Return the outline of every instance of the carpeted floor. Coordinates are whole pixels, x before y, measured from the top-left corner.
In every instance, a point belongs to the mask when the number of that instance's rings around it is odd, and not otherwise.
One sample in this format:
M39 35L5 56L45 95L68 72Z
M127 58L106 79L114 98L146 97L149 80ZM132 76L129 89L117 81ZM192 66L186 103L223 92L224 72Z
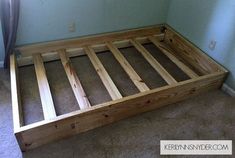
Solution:
M79 158L117 158L121 158L125 157L132 158L136 157L149 158L168 157L166 156L159 156L159 146L160 140L195 139L210 139L214 140L221 139L226 139L233 140L233 147L235 144L235 98L230 97L219 90L206 93L193 98L146 113L105 126L93 130L67 139L48 144L38 148L22 154L20 150L13 134L12 123L11 103L9 74L7 70L0 69L0 158ZM34 75L32 75L33 67L27 67L19 71L22 76L20 81L23 86L21 90L26 124L41 120L43 117L40 105L40 100ZM69 94L73 93L68 89L69 85L61 73L64 73L62 67L56 62L45 64L47 71L53 71L55 67L58 68L57 73L47 73L54 99L56 106L56 110L59 115L77 109L76 102ZM93 71L87 63L82 63L87 59L71 59L77 70L77 72L92 104L97 104L111 99L107 94L100 90L104 88L96 82L92 85L97 76L89 77L89 71ZM108 70L113 69L109 72L116 85L122 87L120 91L124 95L136 94L136 88L129 82L127 77L123 74L118 66L111 66L116 61L112 61L110 56L104 57L100 53L99 58L108 65L104 65ZM144 82L149 80L149 87L154 88L166 84L161 79L157 78L157 74L154 74L150 69L148 74L142 74ZM137 73L143 73L147 67L135 54L134 60L141 64L134 69L143 70ZM82 75L84 68L79 69L81 65L85 67L87 72ZM131 52L125 54L127 59L131 57ZM63 102L68 103L68 108L63 106ZM181 73L174 73L177 79L177 74L181 77ZM114 70L123 75L116 75ZM95 91L89 88L95 86ZM195 158L200 156L185 156ZM207 156L211 158L216 156ZM178 157L176 156L167 156L170 157Z

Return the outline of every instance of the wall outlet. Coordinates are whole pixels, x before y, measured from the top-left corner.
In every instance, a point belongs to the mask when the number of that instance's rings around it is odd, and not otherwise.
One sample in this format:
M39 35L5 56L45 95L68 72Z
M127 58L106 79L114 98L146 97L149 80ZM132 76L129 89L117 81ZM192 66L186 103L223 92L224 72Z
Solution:
M75 22L71 22L68 26L68 31L71 32L75 32L76 30L76 26Z
M217 42L218 41L212 40L211 40L209 44L209 48L211 51L215 50Z

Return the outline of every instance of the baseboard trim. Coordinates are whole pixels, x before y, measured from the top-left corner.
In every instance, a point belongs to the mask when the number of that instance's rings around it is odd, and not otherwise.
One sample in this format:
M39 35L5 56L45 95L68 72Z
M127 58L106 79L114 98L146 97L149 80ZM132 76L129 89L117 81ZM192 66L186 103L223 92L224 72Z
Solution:
M222 87L222 90L229 95L233 97L235 97L235 90L231 88L231 87L224 83Z
M3 68L4 66L4 61L0 61L0 68Z

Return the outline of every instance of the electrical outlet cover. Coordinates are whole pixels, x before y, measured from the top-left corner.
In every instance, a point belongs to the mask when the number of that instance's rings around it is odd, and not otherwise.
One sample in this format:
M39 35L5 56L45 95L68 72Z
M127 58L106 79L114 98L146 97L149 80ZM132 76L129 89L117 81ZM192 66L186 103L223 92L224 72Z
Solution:
M75 32L76 30L76 26L75 22L71 22L73 23L70 23L68 28L69 32Z
M212 40L209 45L209 49L213 51L213 49L214 51L217 43L215 40L214 40Z

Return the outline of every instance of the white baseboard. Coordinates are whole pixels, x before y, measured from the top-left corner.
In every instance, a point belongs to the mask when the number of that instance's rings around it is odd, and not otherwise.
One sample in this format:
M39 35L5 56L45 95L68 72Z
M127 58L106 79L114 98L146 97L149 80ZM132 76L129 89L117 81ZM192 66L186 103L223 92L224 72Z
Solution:
M222 90L226 93L233 97L235 97L235 90L230 87L226 84L224 83L222 87Z
M0 68L3 68L4 66L4 61L0 61Z

